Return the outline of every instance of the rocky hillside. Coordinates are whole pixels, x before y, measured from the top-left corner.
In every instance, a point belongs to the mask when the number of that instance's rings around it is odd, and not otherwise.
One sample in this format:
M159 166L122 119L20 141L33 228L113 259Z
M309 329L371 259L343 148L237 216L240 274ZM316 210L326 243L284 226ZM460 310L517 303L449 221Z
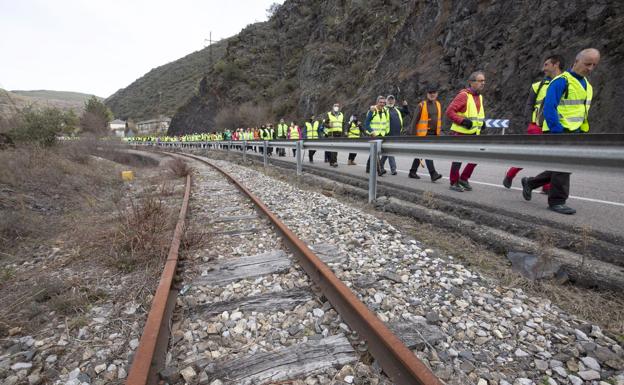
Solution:
M394 94L414 105L424 96L425 85L432 81L440 84L440 96L445 105L464 84L470 72L483 68L487 77L485 97L488 118L511 118L513 132L524 132L527 122L522 113L530 84L539 78L544 56L554 53L563 54L570 65L576 52L590 46L600 49L604 57L591 79L596 91L591 116L592 132L623 131L618 120L619 102L624 96L624 68L621 64L624 54L624 3L602 0L589 3L578 0L528 1L522 2L463 0L373 0L367 1L287 0L267 22L251 25L227 41L223 57L215 63L202 87L185 86L178 94L188 96L187 102L178 108L171 125L170 133L205 131L220 127L259 123L280 118L297 119L326 112L336 100L344 104L347 114L358 113L361 117L377 95ZM142 98L155 104L158 86L155 78L149 91L144 85ZM189 57L169 64L169 71L182 70L181 62ZM124 103L145 103L137 98ZM256 123L250 116L249 111L256 112ZM117 116L121 112L110 104Z
M153 69L149 72L125 88L121 89L106 99L105 103L113 112L115 116L124 119L132 118L136 121L146 119L154 118L161 114L167 116L173 116L179 106L183 105L188 99L198 91L198 84L201 78L208 72L210 60L210 48L204 48L175 61ZM218 60L224 55L227 39L212 45L213 63Z

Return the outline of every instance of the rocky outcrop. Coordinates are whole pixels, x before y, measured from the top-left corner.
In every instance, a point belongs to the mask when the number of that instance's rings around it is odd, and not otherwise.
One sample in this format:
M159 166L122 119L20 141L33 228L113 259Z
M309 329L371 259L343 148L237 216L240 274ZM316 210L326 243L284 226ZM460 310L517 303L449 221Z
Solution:
M555 53L563 55L569 66L578 50L590 46L600 49L604 57L591 79L596 92L590 120L593 132L622 132L616 120L619 102L624 96L624 67L620 64L624 54L624 3L601 0L589 4L580 0L530 1L523 2L463 0L431 0L419 1L377 0L367 1L287 0L269 21L249 26L227 42L223 58L215 64L205 93L192 96L173 118L170 133L177 133L212 130L219 126L217 116L226 108L248 103L262 107L274 118L298 119L327 111L334 102L340 101L348 114L359 113L361 117L377 95L394 94L414 105L423 97L426 84L431 81L440 84L440 99L447 105L473 70L482 69L486 72L487 83L485 94L487 118L511 118L511 132L524 133L527 121L523 112L530 84L539 79L544 56Z

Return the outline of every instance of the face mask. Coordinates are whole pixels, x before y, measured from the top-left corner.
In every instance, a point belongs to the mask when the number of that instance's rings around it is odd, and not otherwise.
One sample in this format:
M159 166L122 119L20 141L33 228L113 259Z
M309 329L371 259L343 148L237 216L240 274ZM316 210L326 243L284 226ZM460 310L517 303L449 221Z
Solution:
M389 103L388 102L387 107L391 108L394 107L394 103Z
M334 112L339 112L340 108L336 106L334 106L333 109Z

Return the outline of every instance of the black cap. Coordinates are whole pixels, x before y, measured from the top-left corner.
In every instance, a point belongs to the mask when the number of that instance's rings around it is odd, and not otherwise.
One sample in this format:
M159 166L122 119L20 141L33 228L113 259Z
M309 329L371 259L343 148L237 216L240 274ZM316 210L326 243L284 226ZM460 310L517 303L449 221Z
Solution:
M428 93L437 92L438 92L438 85L435 83L431 83L427 85L426 89Z

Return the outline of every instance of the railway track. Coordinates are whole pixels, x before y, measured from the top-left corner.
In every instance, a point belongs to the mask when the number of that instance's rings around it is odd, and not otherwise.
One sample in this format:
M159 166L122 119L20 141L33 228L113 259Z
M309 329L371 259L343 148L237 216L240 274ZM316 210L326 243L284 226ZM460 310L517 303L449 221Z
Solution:
M198 172L195 177L191 203L194 223L207 231L211 247L177 264L177 247L181 234L176 230L171 252L127 381L131 385L151 383L248 384L291 384L344 383L395 384L442 384L432 373L349 288L334 275L330 267L344 263L347 256L331 244L307 244L298 238L253 194L222 170L200 158L192 157ZM187 215L181 211L180 221Z

